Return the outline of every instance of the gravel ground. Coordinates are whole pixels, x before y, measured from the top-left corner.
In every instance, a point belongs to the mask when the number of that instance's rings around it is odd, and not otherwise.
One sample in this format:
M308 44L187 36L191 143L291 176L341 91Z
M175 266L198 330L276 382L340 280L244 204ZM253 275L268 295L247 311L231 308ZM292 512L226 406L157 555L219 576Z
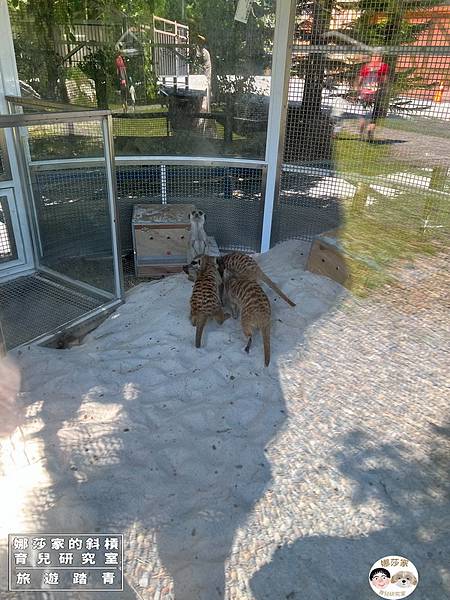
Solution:
M241 573L245 572L249 549L257 568L251 570L247 592L230 592L230 598L327 600L336 599L361 600L375 597L366 580L370 567L378 559L389 554L401 554L414 562L421 578L413 598L424 600L448 598L450 587L448 559L450 551L450 447L449 368L450 333L449 324L450 294L448 256L440 255L397 269L397 283L380 291L368 302L350 300L309 329L305 350L296 362L280 372L281 381L288 381L298 367L303 373L297 395L291 391L285 396L289 416L285 430L268 450L273 476L271 491L255 508L255 523L244 530L229 565L241 565ZM263 541L252 532L264 531Z

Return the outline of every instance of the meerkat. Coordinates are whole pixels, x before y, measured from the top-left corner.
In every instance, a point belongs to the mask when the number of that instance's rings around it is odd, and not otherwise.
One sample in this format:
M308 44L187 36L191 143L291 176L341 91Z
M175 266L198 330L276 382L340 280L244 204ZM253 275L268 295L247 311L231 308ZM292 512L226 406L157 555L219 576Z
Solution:
M224 270L228 271L230 275L235 275L242 279L250 280L255 282L262 281L265 283L276 293L292 307L297 306L262 270L254 259L250 256L246 254L238 252L234 252L218 258L219 271L223 278Z
M220 325L230 316L224 313L219 291L219 287L221 283L221 277L218 271L216 257L202 256L200 259L200 266L198 270L190 301L191 312L190 313L190 318L192 325L196 327L195 345L198 349L201 345L201 339L204 327L209 319L214 318Z
M189 215L190 224L191 226L189 236L189 243L187 255L189 264L195 257L200 257L208 253L208 246L209 244L207 235L204 229L205 219L205 215L203 211L199 210L193 210Z
M259 329L262 335L264 351L264 363L267 368L270 362L270 339L271 317L271 308L269 300L267 296L260 286L255 280L239 277L229 274L224 279L225 292L230 306L233 318L237 318L240 311L241 325L244 335L247 339L247 344L244 350L249 353L252 342L252 338L254 329Z

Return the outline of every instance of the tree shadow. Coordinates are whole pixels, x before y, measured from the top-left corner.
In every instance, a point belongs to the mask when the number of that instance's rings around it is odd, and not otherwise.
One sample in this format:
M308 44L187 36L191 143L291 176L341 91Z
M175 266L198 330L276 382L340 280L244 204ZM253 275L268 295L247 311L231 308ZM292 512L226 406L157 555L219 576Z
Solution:
M402 144L407 143L407 140L391 139L374 139L370 141L371 144L376 145L387 145Z
M450 455L450 425L441 428L431 424L432 442L428 456L421 458L411 458L411 448L408 442L402 440L395 444L377 444L361 431L352 431L343 441L344 450L336 455L339 470L354 483L352 501L355 510L361 510L370 502L377 502L384 508L384 528L356 537L313 536L298 539L294 543L280 547L274 554L270 563L264 566L252 579L251 588L256 600L272 599L323 600L369 600L375 596L367 583L370 567L383 556L402 555L414 563L419 573L419 585L413 596L418 599L437 600L448 597L450 588L448 561L450 549L450 479L449 475Z

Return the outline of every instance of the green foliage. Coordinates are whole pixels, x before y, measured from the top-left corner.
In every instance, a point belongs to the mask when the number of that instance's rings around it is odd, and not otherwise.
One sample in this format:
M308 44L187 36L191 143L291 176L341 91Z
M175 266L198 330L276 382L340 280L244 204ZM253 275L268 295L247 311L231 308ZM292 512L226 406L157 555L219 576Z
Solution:
M208 0L196 0L187 5L186 10L191 38L195 40L198 33L206 38L206 44L210 52L214 71L218 75L232 74L243 75L255 75L262 71L262 66L267 60L266 50L267 44L273 33L270 18L272 13L271 4L262 0L256 4L261 8L262 15L257 17L251 14L246 25L234 20L236 1L220 0L212 3Z
M108 108L108 99L114 87L114 82L116 77L115 68L115 47L106 45L99 48L94 52L88 55L80 65L80 69L84 72L87 77L93 79L95 84L98 108L104 109Z

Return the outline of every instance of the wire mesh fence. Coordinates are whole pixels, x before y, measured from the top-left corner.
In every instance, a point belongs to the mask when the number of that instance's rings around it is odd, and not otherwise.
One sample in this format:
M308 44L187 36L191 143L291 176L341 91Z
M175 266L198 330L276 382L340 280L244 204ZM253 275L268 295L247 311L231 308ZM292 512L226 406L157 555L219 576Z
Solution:
M8 198L2 195L0 189L0 263L15 260L17 257L17 252L12 227Z
M227 166L220 167L155 164L125 164L119 160L116 169L117 204L120 226L120 244L126 288L136 284L131 223L133 208L136 204L157 203L194 204L206 213L206 233L214 236L220 248L227 250L235 249L256 252L260 249L264 199L263 187L264 171L263 166L250 168ZM111 242L109 225L103 218L106 180L103 169L97 162L80 165L77 161L45 162L31 167L33 191L36 199L36 212L39 225L43 264L69 275L77 265L79 279L100 286L100 275L108 280L111 274L108 259L111 255Z
M326 0L322 2L297 2L281 171L279 175L279 192L275 198L272 226L271 245L290 238L313 240L319 235L337 245L350 275L348 284L355 294L366 295L392 279L395 265L447 251L450 240L449 171L450 163L450 78L450 8L442 2L342 2Z
M386 250L381 241L377 246L374 240L385 240L390 248L397 239L400 255L407 247L428 248L430 243L440 243L449 236L450 212L448 203L450 140L449 128L450 114L449 68L450 12L448 6L438 2L393 3L372 1L352 3L327 0L323 2L298 2L292 52L287 117L279 193L275 201L271 244L293 237L312 239L316 234L338 229L352 248L360 247L377 262Z
M49 275L39 274L35 274L17 278L0 284L1 322L6 348L8 350L28 342L63 326L102 306L103 300L62 283Z
M193 204L207 215L205 229L209 235L214 236L217 243L222 250L241 250L256 252L260 250L262 222L264 207L264 167L205 166L160 164L124 165L119 161L117 170L118 209L120 217L120 228L125 286L130 287L143 280L135 277L131 223L133 207L137 204Z
M166 166L167 203L192 203L205 212L207 233L215 237L219 247L225 250L237 249L257 252L260 248L264 204L263 197L263 169L227 167L190 167Z
M10 179L11 175L9 164L8 154L7 153L4 132L0 129L0 181L6 180Z

